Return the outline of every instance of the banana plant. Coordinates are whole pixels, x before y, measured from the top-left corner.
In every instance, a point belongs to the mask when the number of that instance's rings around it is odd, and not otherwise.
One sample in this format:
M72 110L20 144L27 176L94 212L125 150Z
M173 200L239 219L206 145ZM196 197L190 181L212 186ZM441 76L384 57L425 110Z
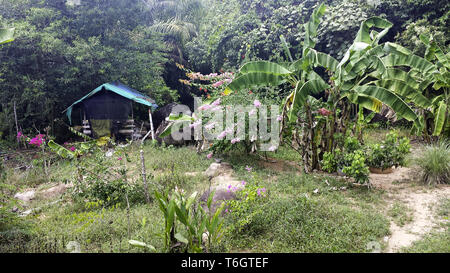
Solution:
M3 44L11 42L14 40L14 34L15 28L0 28L0 45Z
M422 114L420 118L420 123L415 124L414 128L417 133L424 133L426 139L431 132L433 136L450 136L450 121L448 105L450 104L450 96L449 92L450 84L450 53L445 53L433 39L425 35L421 35L420 39L427 47L424 57L417 56L407 49L395 44L387 44L389 50L396 53L385 57L382 60L388 68L389 74L384 80L375 81L375 84L393 90L403 96L417 108L421 110ZM433 120L431 128L427 127L429 118Z
M225 94L249 88L288 84L295 88L285 100L283 109L285 120L282 126L291 130L291 125L300 123L303 130L302 138L303 158L306 173L319 167L319 148L320 142L324 142L321 152L331 152L334 148L333 138L339 118L348 118L347 112L352 108L363 107L376 112L380 111L383 104L385 104L393 109L397 115L410 121L418 122L418 116L402 98L393 91L375 84L372 77L374 73L383 76L387 74L387 68L381 60L392 53L389 48L379 42L392 26L390 22L378 17L372 17L361 23L360 28L353 43L340 62L330 55L314 50L317 33L321 18L325 13L326 9L323 3L312 13L311 19L304 25L305 36L301 58L286 65L263 61L250 62L242 66L237 76L227 87ZM327 103L331 111L325 133L323 129L315 128L316 124L310 102L316 99L311 95L317 95L326 90ZM321 67L326 69L329 75L328 82L314 71L315 67ZM337 113L339 108L344 109L339 117ZM305 117L302 121L300 112L304 112ZM346 130L344 124L340 130ZM380 33L374 29L381 29Z

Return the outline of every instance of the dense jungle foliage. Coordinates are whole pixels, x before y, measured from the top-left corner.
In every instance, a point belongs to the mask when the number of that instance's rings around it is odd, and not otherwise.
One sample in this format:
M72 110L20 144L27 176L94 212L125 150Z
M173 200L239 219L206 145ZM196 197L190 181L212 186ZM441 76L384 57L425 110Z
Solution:
M0 55L0 138L12 140L15 136L15 126L13 116L13 106L16 102L19 126L25 130L31 128L41 131L48 127L53 135L62 135L67 121L61 112L78 98L105 82L119 80L153 97L160 106L177 100L192 106L192 96L203 94L199 90L182 84L178 81L185 73L175 65L179 63L195 71L206 73L224 71L235 71L243 64L251 60L289 61L279 36L284 36L294 59L300 58L304 33L303 26L319 2L308 0L303 1L295 0L271 1L254 0L236 1L193 0L171 1L149 0L94 0L90 1L40 0L0 0L0 27L15 27L15 42L1 46ZM449 4L436 0L337 1L324 1L328 8L318 31L316 50L327 53L339 60L351 44L361 22L372 16L378 16L393 22L393 27L383 39L401 44L422 57L426 48L419 40L419 34L432 35L441 46L448 47L449 27Z

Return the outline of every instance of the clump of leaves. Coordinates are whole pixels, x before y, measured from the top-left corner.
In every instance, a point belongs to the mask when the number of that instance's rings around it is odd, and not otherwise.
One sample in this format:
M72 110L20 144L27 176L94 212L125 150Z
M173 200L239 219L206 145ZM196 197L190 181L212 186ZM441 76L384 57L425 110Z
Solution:
M371 167L379 168L383 170L388 169L392 167L404 166L406 157L410 152L410 143L408 138L399 138L397 132L391 130L386 136L384 141L380 144L374 144L369 147L368 152L367 160L367 164Z
M224 203L212 214L211 209L213 200L214 192L210 194L206 204L209 212L207 213L197 200L197 192L194 192L190 197L186 197L184 190L176 188L170 196L168 191L161 193L155 190L155 197L164 216L165 222L164 236L166 249L170 252L184 252L188 251L193 253L210 252L215 244L219 242L223 234L222 230L223 222L221 215L225 205ZM207 242L203 241L205 236Z
M423 183L430 185L441 184L450 184L450 143L446 142L440 142L440 143L426 147L422 155L418 160L418 163L422 170L422 179Z

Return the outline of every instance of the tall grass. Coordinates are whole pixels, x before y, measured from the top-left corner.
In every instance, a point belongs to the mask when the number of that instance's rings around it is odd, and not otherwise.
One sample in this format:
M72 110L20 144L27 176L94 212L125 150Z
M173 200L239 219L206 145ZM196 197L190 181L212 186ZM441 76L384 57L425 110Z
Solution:
M426 147L422 156L418 159L418 163L422 170L422 179L424 183L429 185L442 184L450 184L450 142L446 142L442 141L440 143Z

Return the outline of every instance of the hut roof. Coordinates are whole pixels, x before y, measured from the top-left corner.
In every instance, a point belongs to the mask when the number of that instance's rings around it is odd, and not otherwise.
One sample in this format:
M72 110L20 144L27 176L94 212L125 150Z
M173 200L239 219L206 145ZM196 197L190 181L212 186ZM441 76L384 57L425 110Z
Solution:
M116 82L108 83L102 85L98 87L85 96L80 99L72 104L71 106L67 108L64 112L66 112L71 124L71 116L73 108L78 104L87 99L91 97L97 93L103 90L113 92L128 99L136 102L153 108L154 109L158 107L155 101L148 96L141 93L117 81Z

